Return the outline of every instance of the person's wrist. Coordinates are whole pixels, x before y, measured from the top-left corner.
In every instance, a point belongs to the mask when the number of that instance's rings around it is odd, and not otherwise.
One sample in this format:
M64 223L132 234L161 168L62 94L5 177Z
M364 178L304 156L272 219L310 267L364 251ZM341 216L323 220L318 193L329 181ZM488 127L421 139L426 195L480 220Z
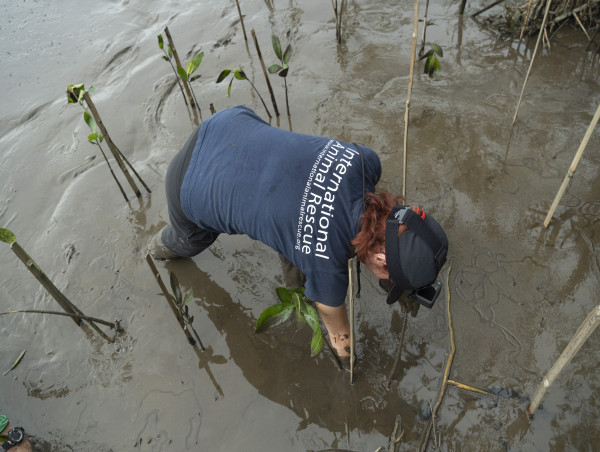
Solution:
M9 423L8 417L4 415L0 415L0 434L3 434Z

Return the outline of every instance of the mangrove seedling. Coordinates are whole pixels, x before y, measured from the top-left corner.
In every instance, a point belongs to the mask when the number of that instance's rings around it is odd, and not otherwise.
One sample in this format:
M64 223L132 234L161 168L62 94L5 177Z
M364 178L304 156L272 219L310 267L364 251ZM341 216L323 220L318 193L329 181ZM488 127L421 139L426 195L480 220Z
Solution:
M188 71L184 70L178 55L168 27L165 27L164 31L168 41L168 51L165 55L170 58L170 54L174 59L177 70L177 74L182 80L194 117L194 123L198 126L198 114L200 114L200 120L201 118L201 113L200 108L195 99L195 96L192 91ZM197 60L196 70L202 59L201 55L198 62L198 55L187 65L188 70L190 68L190 64L195 65ZM163 36L159 35L159 48L161 45ZM172 63L169 61L173 67Z
M260 315L256 323L255 332L261 332L266 326L267 322L278 317L285 321L295 312L298 322L302 324L307 323L313 331L313 335L311 341L311 356L314 357L322 350L324 343L317 312L313 306L309 303L304 295L304 288L302 287L293 290L282 287L276 289L281 302L265 309Z
M68 315L70 315L79 327L82 323L82 319L86 320L94 330L95 330L109 342L113 340L105 334L95 323L92 319L86 316L55 286L41 269L29 255L18 243L14 234L9 230L4 228L0 228L0 241L9 244L12 250L34 276L58 303Z
M423 55L420 59L426 59L424 70L424 73L428 74L431 77L436 76L434 77L438 78L440 73L440 63L438 57L443 58L443 50L437 43L432 43L430 50Z
M252 88L256 93L259 97L268 115L269 119L273 118L272 117L262 97L252 82L247 77L245 73L242 69L232 70L234 69L224 69L219 75L217 79L216 83L220 83L224 80L233 72L233 75L229 83L228 88L228 95L230 98L232 84L234 79L243 80L247 80L250 84Z
M95 88L91 87L86 91L84 84L69 84L66 89L67 97L69 103L78 103L94 120L102 135L124 175L137 197L141 198L141 193L128 171L127 167L128 165L149 194L151 191L128 160L115 144L109 135L91 98L91 94Z
M254 29L252 27L251 32L257 53L260 62L270 95L275 113L278 118L280 116L274 94L269 78L267 69L264 62L256 34Z
M279 60L280 64L275 64L271 65L268 69L269 73L274 74L278 73L279 77L283 77L284 81L285 92L287 112L288 116L291 116L290 113L288 98L287 77L289 70L288 63L291 57L292 49L290 43L282 54L282 49L280 41L278 37L272 34L272 43L274 51L276 55Z
M159 48L163 51L164 55L162 57L163 60L167 61L170 65L174 73L183 98L187 108L188 102L182 86L180 78L178 77L178 73L171 59L173 58L173 52L171 46L167 45L165 50L162 34L158 34L158 44Z

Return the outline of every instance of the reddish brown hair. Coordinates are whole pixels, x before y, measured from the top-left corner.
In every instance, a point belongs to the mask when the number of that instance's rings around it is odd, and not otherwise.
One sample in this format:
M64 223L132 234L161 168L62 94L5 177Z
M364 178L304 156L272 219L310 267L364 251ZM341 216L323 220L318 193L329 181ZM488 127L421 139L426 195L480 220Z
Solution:
M364 261L369 253L384 245L385 241L385 235L386 219L394 206L404 199L401 195L394 196L387 192L381 191L382 192L369 193L365 197L365 211L361 217L362 223L361 230L351 242L351 244L355 249L359 260Z

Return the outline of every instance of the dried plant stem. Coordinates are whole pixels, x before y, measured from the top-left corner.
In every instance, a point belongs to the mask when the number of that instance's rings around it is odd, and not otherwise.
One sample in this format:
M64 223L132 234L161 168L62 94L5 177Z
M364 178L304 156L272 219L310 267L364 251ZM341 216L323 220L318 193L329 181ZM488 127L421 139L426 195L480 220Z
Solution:
M130 202L122 186L116 176L106 156L106 155L99 142L97 141L96 143L106 162L113 178L117 184L126 202Z
M517 106L514 117L512 123L512 127L515 124L521 102L527 83L531 70L539 45L545 26L547 19L550 6L552 0L547 0L547 4L546 9L536 44L525 79L522 89L521 94L518 101Z
M576 154L555 198L547 215L544 221L544 227L547 228L552 217L574 174L578 164L587 145L595 127L600 119L600 105L599 105L595 114L580 145Z
M148 252L145 257L145 258L161 290L168 303L180 326L185 334L188 341L190 345L195 346L196 342L186 325L184 320L173 300L173 297L169 293L152 259L151 255Z
M119 166L135 194L137 198L141 197L141 193L135 182L123 162L123 156L121 152L114 143L109 135L99 114L94 104L91 99L91 97L87 91L85 91L83 97L103 136L107 144Z
M442 383L438 400L432 410L431 419L428 423L424 432L424 440L422 441L420 451L424 451L427 446L431 430L436 418L437 412L442 402L447 387L449 375L456 349L453 329L452 324L452 318L450 308L450 304L451 298L449 284L449 276L451 271L451 267L450 265L446 278L447 302L447 309L448 325L451 350L445 368Z
M423 23L422 35L421 40L421 46L419 52L419 57L423 56L424 51L425 43L426 32L428 19L427 20L428 14L428 12L429 0L426 1L425 13Z
M78 317L86 321L98 323L109 327L117 331L122 331L122 330L118 322L111 322L96 318L83 315L66 312L53 311L37 310L14 310L0 313L0 315L14 314L21 313L30 313L47 314L63 316L68 316L74 318Z
M584 321L580 326L558 359L545 376L533 397L527 410L529 415L532 416L536 410L556 378L557 378L563 369L571 360L600 323L600 304L590 312Z
M489 5L479 10L473 14L472 13L471 17L475 17L484 12L501 3L505 1L503 0L496 0L496 1Z
M246 42L248 41L244 24L243 17L240 6L239 1L240 0L236 0L236 4L242 27L244 38Z
M280 115L278 109L273 90L269 79L268 72L263 59L255 32L256 31L252 27L251 32L255 46L260 62L266 81L271 98L275 113L277 117Z
M407 162L407 148L408 126L410 104L414 72L414 68L416 60L417 35L418 33L418 23L420 0L415 0L412 37L411 64L410 63L409 81L404 120L404 143L403 166L403 181L402 194L405 199L406 197L406 184Z
M355 349L354 314L354 292L353 269L354 259L348 259L348 274L349 278L348 291L349 304L350 330L350 383L353 384L354 382Z
M481 389L468 385L457 382L449 379L447 382L448 384L456 387L460 389L479 394L484 395L491 395L493 394L489 391Z
M198 108L191 91L191 87L188 80L182 80L191 108L193 112L194 118L194 123L199 126L198 115ZM177 67L183 68L180 60L178 55L168 27L165 27L164 31L167 38L173 54Z

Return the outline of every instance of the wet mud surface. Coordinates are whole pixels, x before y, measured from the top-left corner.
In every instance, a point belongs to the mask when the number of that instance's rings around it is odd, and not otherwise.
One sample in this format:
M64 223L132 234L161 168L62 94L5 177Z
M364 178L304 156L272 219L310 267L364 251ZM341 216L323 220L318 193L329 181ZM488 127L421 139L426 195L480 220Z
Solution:
M272 32L294 47L288 79L291 115L272 120L272 126L363 143L378 151L384 167L380 187L393 192L402 191L404 123L410 61L413 4L388 1L351 1L345 14L342 45L336 45L333 12L327 1L277 2L253 0L241 3L250 45L245 44L234 2L119 1L102 4L67 0L59 6L45 1L4 2L0 7L3 97L0 107L0 227L8 228L53 282L87 315L120 322L126 331L109 344L88 327L78 328L69 318L36 314L0 315L0 371L6 372L24 349L22 363L1 377L0 410L26 428L42 451L331 450L373 451L387 445L398 415L405 433L396 450L416 450L438 394L449 348L446 288L434 309L409 319L401 361L390 385L386 384L401 334L402 316L398 306L388 307L375 279L364 271L356 312L358 368L354 386L327 351L310 359L310 330L290 322L254 335L255 320L266 307L277 302L276 288L284 283L277 253L245 236L223 236L206 252L191 259L156 263L165 282L171 270L195 297L188 307L206 350L198 355L187 342L144 259L148 241L167 221L163 179L169 162L194 128L168 64L161 60L156 37L168 25L182 59L205 52L194 86L205 119L213 102L217 110L244 103L267 119L263 106L245 81L235 80L228 98L226 85L214 83L221 69L242 67L268 102L268 94L249 30L255 28L267 65L276 62L269 43ZM514 129L510 126L535 42L519 46L479 22L457 16L458 2L430 6L427 39L444 47L440 79L423 76L423 62L416 67L409 120L406 189L408 201L429 211L446 228L451 244L449 259L441 275L448 284L456 348L450 379L492 391L497 396L479 396L449 386L435 422L441 450L598 451L600 334L594 333L557 380L532 420L526 414L529 398L588 313L599 303L600 180L598 176L600 136L596 130L548 229L541 225L600 101L599 57L588 52L582 33L564 26L552 40L552 49L537 56ZM112 137L153 191L125 204L97 148L87 142L89 132L78 106L66 103L65 86L72 82L96 87L93 99ZM2 312L14 309L59 310L57 305L4 243L0 246ZM280 111L286 112L282 81L271 78ZM473 12L484 4L467 4Z

